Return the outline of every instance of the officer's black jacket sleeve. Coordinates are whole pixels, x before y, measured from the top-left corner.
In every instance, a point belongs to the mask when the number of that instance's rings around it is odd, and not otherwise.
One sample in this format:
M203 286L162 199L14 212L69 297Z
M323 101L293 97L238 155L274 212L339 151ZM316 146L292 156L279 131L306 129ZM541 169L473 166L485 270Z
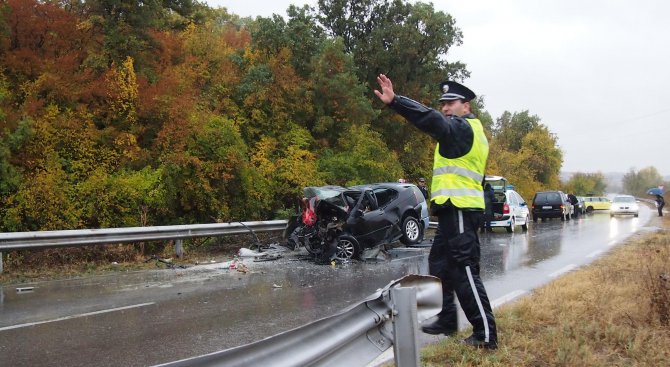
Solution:
M464 118L458 117L446 117L442 113L406 97L396 95L394 99L389 106L419 129L427 133L439 142L440 154L447 158L458 158L468 153L472 147L474 134L470 125Z

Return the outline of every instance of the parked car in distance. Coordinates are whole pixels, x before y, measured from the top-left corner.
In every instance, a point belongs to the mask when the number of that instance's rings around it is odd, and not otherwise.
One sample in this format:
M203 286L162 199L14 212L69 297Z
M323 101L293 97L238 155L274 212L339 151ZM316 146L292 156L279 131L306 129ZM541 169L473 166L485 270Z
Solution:
M360 257L362 251L377 246L384 246L398 240L407 245L417 244L423 240L424 232L429 224L428 207L423 195L417 186L407 183L377 183L350 187L330 186L303 188L304 196L300 202L302 211L290 219L284 232L288 247L294 248L302 246L320 262L326 263L334 259L344 260Z
M521 226L522 231L526 231L530 220L529 209L527 204L520 194L513 190L513 186L509 185L506 179L500 176L485 176L485 183L490 184L494 192L495 200L492 202L493 216L491 223L491 227L504 227L510 233L514 232L516 226Z
M575 204L574 212L580 214L585 214L587 213L586 204L584 200L584 197L578 196L577 197L578 202L576 206Z
M569 220L573 214L573 206L569 201L567 195L561 191L544 191L535 193L532 203L532 213L534 223L539 219L544 220L548 218L559 218L563 221Z
M610 201L607 197L585 196L584 201L586 206L586 210L588 213L592 212L596 210L609 210L611 205Z
M639 206L636 199L630 195L618 195L613 198L611 202L610 213L610 217L614 217L616 215L632 215L635 217L639 217Z

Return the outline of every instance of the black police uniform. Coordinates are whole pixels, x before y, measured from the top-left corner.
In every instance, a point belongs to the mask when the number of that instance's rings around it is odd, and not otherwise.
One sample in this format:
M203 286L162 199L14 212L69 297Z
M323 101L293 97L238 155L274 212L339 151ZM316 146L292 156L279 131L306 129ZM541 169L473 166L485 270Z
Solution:
M418 185L419 190L421 191L426 201L430 200L429 199L429 197L428 192L426 187L421 185ZM425 181L421 181L419 182L423 182Z
M482 210L478 208L457 208L449 201L443 204L431 203L431 212L438 217L438 227L429 256L429 274L439 277L442 281L443 299L442 309L435 323L422 327L425 333L450 335L458 331L457 310L454 300L454 291L468 320L473 325L473 335L464 341L469 344L493 349L497 347L497 336L495 320L486 291L479 275L480 246L477 233L483 218ZM434 110L406 97L396 95L389 106L418 128L428 134L439 142L439 154L447 158L458 158L468 153L472 148L474 137L472 128L465 118L476 118L471 114L461 117L446 117L441 112ZM450 94L444 94L440 100L466 99L471 100L475 94L459 84L455 88L450 84ZM455 255L454 245L462 250Z

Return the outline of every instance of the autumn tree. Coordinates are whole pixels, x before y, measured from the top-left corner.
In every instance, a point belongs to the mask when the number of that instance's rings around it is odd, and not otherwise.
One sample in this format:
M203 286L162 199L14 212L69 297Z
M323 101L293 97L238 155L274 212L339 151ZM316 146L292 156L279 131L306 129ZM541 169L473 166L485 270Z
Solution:
M648 189L656 187L664 183L663 179L655 167L652 166L643 168L638 171L632 168L623 176L623 190L629 194L639 196L645 196Z
M380 134L370 129L369 125L352 125L341 139L339 150L333 151L327 150L319 161L320 171L324 174L328 183L346 186L375 182L392 182L404 176L402 168L398 161L397 154L391 150L386 145Z
M560 185L559 175L562 164L563 154L558 144L558 139L545 125L541 124L539 117L535 115L530 115L527 110L520 113L512 113L505 111L493 126L487 174L506 176L517 187L519 192L525 197L531 197L537 191L544 189L557 189Z
M152 33L155 30L183 29L189 22L202 19L196 11L200 6L198 2L191 0L174 0L139 2L132 0L70 0L70 5L73 12L78 12L88 23L91 27L100 29L104 35L104 42L101 57L103 62L121 64L129 55L137 62L136 66L140 73L152 79L153 73L153 60L152 55L159 46Z
M377 115L366 96L367 87L358 80L353 62L350 56L344 53L343 46L341 39L330 41L325 41L318 55L314 57L311 68L313 71L311 75L314 110L314 123L310 125L314 138L321 141L321 146L332 147L337 145L338 141L351 131L351 127L355 125L369 125Z
M583 173L579 172L574 174L563 186L565 192L573 193L578 196L584 196L588 194L592 194L598 196L602 196L605 192L607 185L604 175L600 172L592 173Z
M276 14L269 18L260 17L254 22L249 25L252 37L253 47L271 54L278 54L283 48L291 51L291 64L297 74L304 78L308 77L311 71L310 62L320 49L323 41L328 40L322 28L318 25L317 18L309 6L298 7L292 5L287 9L288 21Z

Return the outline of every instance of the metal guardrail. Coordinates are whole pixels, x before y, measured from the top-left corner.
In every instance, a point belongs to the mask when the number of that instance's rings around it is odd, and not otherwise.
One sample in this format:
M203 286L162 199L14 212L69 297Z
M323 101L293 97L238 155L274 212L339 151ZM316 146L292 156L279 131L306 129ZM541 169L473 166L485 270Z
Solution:
M42 249L56 247L73 247L91 245L129 243L147 241L173 240L200 237L211 237L250 233L252 230L258 232L283 230L287 224L286 220L266 221L185 225L96 229L28 232L18 232L0 233L0 252L5 251Z
M93 245L118 244L148 241L177 240L176 251L181 256L181 239L201 237L212 237L251 233L258 232L279 231L284 229L287 224L287 220L273 220L271 221L258 221L185 225L117 228L24 232L14 232L0 233L0 274L3 270L2 261L2 252L21 250L33 250L57 247L73 247ZM436 222L430 222L429 228L436 228Z
M0 233L0 251L30 250L57 247L74 247L90 245L128 243L148 241L173 240L200 237L213 237L257 232L278 231L283 230L287 225L287 220L274 220L270 221L259 221L185 225L117 228L24 232L12 232ZM430 222L429 228L436 228L437 222Z
M419 366L419 352L417 335L418 323L435 315L441 310L442 296L441 281L436 277L421 275L409 275L394 281L361 302L339 313L292 330L249 344L201 356L181 360L159 365L165 367L190 366L194 367L215 366L245 367L251 366L365 366L393 345L396 366Z

